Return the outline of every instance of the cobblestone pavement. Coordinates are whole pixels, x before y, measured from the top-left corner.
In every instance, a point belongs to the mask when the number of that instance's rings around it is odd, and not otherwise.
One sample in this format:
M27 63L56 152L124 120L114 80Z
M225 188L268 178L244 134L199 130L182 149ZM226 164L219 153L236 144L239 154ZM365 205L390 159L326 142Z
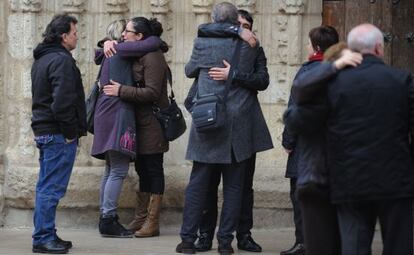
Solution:
M179 241L178 228L174 229L161 229L161 236L152 238L132 238L124 239L102 238L95 229L61 229L58 233L62 239L73 241L74 247L70 250L69 254L86 255L98 254L103 255L107 254L116 255L154 255L175 254L175 248ZM0 255L22 255L31 254L31 229L9 228L0 228ZM262 255L278 255L282 250L290 247L294 242L293 238L294 234L293 229L289 228L284 229L262 230L258 230L253 233L255 240L262 245L263 249ZM380 255L381 245L380 235L377 231L373 245L373 255ZM212 251L198 254L208 255L213 254L217 254L217 244L215 241ZM247 252L242 252L237 250L236 242L232 242L235 249L235 254L254 254Z

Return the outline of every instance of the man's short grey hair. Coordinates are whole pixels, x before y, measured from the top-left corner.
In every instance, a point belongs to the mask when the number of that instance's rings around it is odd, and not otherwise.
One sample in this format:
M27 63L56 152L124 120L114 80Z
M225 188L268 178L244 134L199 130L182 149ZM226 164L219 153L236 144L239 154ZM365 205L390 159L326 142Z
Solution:
M228 2L223 2L217 4L213 6L213 9L211 15L212 21L215 23L225 23L238 24L238 12L237 7L232 4Z
M362 53L370 53L374 51L377 44L384 44L384 40L382 32L375 26L367 23L359 25L351 30L348 35L347 40L348 47L352 50Z

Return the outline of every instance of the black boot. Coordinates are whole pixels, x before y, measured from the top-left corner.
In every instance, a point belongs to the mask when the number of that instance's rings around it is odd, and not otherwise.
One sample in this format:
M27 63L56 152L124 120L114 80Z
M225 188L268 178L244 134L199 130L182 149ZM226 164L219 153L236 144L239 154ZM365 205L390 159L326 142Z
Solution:
M243 250L251 252L261 252L262 250L261 246L255 242L251 236L251 234L243 234L245 235L237 236L237 245L239 250Z
M212 236L207 233L201 233L196 243L195 242L195 247L196 251L201 252L203 252L211 250L212 246Z
M232 248L231 243L227 242L221 242L219 241L218 247L218 251L220 255L229 255L234 253L234 249Z
M284 251L281 252L280 255L305 255L305 248L303 243L298 243L296 242L293 247L288 250Z
M116 215L117 216L102 217L100 220L99 227L99 231L102 237L127 238L132 238L133 236L133 232L126 229L118 222L118 216Z
M177 245L176 250L177 253L191 254L195 254L196 252L196 250L194 246L194 243L190 242L186 242L182 241L181 243Z

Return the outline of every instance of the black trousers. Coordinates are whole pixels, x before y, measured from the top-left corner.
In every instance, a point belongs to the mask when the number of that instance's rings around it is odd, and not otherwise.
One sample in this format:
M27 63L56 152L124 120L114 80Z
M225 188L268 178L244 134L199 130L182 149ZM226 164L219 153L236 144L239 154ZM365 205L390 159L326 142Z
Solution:
M253 228L253 212L254 198L253 181L255 170L256 158L256 154L255 154L246 161L246 165L242 197L240 217L237 228L237 237L247 234L251 234L250 230ZM217 205L218 197L218 188L221 178L221 171L214 171L211 176L207 200L199 226L199 233L206 233L211 240L213 238L217 221L218 209Z
M205 209L207 197L212 195L209 193L211 182L211 178L217 174L217 172L221 173L223 178L223 201L219 229L217 233L217 238L220 243L231 243L234 237L233 233L236 229L239 219L242 197L245 170L247 166L247 161L237 162L233 159L233 163L229 164L210 164L198 162L193 162L193 168L191 173L190 180L185 193L185 201L183 215L183 222L180 233L181 239L186 242L194 242L197 238L197 233L202 215L202 211Z
M413 198L407 198L403 199L371 201L344 203L338 205L338 216L342 245L342 255L371 255L371 246L375 230L375 226L378 218L381 228L381 232L383 243L383 255L413 255Z
M144 192L156 194L163 194L165 186L164 174L163 163L163 152L158 154L150 154L146 155L142 154L138 154L135 161L135 169L139 177L139 188L140 192Z
M297 181L297 178L290 178L290 197L292 204L294 216L295 234L295 242L298 243L304 243L303 224L301 209L298 199L296 195L297 185L296 186Z
M336 210L335 206L330 203L329 189L327 187L318 185L314 183L308 183L310 184L303 185L297 187L297 195L301 210L303 221L304 245L305 245L306 255L340 255L341 253L340 237Z

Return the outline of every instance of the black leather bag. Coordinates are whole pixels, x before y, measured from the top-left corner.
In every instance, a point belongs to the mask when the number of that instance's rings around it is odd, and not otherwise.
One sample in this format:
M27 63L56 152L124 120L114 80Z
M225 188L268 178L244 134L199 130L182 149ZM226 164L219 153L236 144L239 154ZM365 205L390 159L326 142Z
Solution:
M193 121L193 124L197 132L204 133L210 133L219 130L225 126L226 122L226 103L227 97L233 78L232 76L233 70L237 68L240 52L241 44L241 40L238 40L235 51L232 58L231 65L228 78L225 84L225 90L223 95L209 94L203 95L199 95L198 90L194 99L194 103L191 109L192 111L191 113ZM199 86L197 85L197 91Z
M99 79L101 72L102 68L102 64L101 64L96 81L94 83L91 90L88 95L85 102L86 106L86 112L87 130L89 133L94 134L94 116L96 103L100 94Z
M226 116L226 105L223 99L219 96L215 94L206 94L197 98L193 106L192 111L193 124L198 132L210 132L213 130L217 130L225 126Z
M167 75L171 88L171 93L169 97L169 106L165 107L166 108L161 109L154 104L153 110L156 117L160 123L164 133L166 140L171 141L175 140L179 137L185 132L186 128L186 123L183 115L181 110L176 103L175 98L172 87L172 76L171 71L168 67L168 71Z

